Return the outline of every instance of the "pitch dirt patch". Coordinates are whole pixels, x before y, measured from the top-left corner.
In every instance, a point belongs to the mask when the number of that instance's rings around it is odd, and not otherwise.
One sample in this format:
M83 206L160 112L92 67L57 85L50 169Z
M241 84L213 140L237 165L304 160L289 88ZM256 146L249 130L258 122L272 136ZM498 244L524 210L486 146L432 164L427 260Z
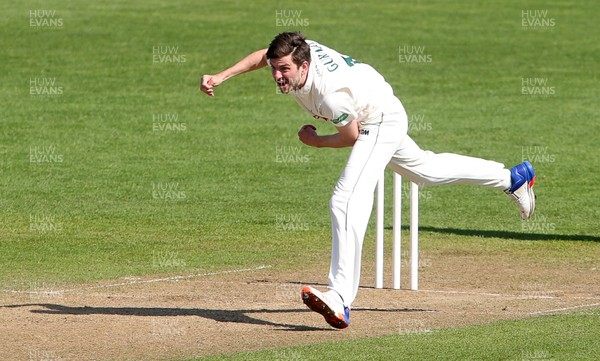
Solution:
M544 264L529 264L524 268L515 257L479 257L465 265L465 259L448 256L432 265L423 265L421 273L421 291L378 289L369 287L373 280L373 269L364 266L362 288L351 312L351 326L345 330L336 330L329 327L318 314L310 312L302 303L299 295L302 284L322 286L326 279L327 264L319 265L318 270L281 271L276 267L261 267L225 272L158 279L119 280L112 283L81 285L62 290L3 290L0 294L0 360L160 360L245 351L388 334L408 333L527 317L547 313L563 312L600 306L600 286L593 281L598 270L570 264L558 270Z

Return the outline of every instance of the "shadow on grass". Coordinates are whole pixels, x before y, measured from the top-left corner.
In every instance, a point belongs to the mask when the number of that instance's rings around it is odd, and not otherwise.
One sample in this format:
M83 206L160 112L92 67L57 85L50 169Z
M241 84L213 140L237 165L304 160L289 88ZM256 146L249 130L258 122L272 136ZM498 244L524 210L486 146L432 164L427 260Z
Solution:
M427 226L418 227L420 231L466 236L488 238L495 238L519 240L546 241L559 240L564 241L600 242L600 236L584 235L547 234L495 230L479 230L450 228L446 228ZM408 226L403 226L402 230L409 230Z
M332 328L325 328L274 322L261 319L249 316L251 314L267 314L311 312L307 309L258 309L236 310L209 309L195 308L125 307L96 307L84 306L82 307L43 303L36 303L34 304L6 305L1 307L9 308L28 307L36 306L44 308L31 310L32 313L59 315L104 315L157 317L166 316L196 316L205 318L220 322L241 323L255 325L272 326L287 331L336 331ZM431 312L430 310L412 309L400 309L358 308L352 310L359 312Z

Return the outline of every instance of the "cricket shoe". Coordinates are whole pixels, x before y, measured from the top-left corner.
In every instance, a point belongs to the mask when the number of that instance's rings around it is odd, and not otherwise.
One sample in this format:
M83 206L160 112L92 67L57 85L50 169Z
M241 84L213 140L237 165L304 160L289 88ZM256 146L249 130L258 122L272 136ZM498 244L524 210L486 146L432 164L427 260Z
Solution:
M334 328L343 329L349 326L349 319L350 309L346 307L340 302L335 300L326 293L323 293L309 286L304 286L302 290L302 298L305 305L311 310L320 314L324 317L326 322Z
M521 218L524 220L530 219L534 212L536 199L534 194L533 187L536 178L534 170L532 166L527 160L522 163L517 165L510 169L511 175L511 187L504 192L519 206Z

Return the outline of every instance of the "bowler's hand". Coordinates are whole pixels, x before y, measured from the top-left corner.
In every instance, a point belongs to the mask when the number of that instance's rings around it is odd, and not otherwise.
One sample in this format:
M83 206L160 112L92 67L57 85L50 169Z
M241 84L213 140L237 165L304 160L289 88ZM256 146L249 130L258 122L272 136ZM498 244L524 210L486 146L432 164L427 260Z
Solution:
M220 75L216 74L218 75L203 75L200 79L200 90L210 96L214 96L214 89L212 89L222 83L224 79Z
M307 145L315 147L319 146L318 145L318 141L319 137L316 132L316 128L312 125L308 124L303 126L298 133L298 138L299 136L300 141Z

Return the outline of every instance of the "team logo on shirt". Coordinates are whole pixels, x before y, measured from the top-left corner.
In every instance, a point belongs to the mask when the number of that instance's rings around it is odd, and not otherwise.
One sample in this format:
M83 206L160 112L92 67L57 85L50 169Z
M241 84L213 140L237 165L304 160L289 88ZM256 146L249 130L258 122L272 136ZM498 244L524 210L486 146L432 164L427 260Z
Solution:
M342 113L338 118L334 119L331 120L333 124L337 124L345 120L348 116L348 114L344 113Z
M337 124L345 120L348 116L348 114L344 113L337 118L333 119L329 119L325 117L319 115L313 114L313 118L318 119L320 119L326 121L330 121L334 124Z

